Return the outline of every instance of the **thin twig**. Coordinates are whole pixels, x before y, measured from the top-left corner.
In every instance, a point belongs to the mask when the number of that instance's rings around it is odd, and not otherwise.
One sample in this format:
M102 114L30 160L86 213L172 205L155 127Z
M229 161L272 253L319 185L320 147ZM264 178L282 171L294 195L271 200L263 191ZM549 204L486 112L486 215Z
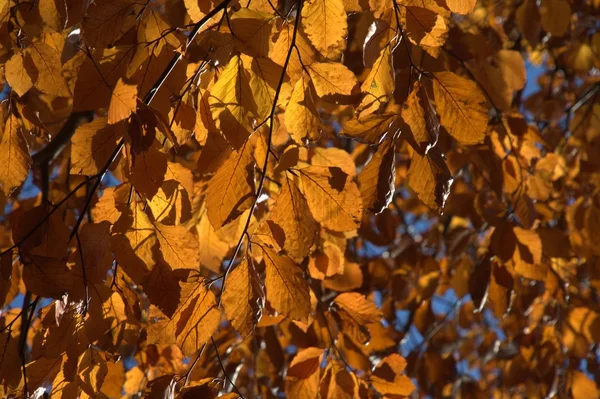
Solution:
M217 359L226 379L231 386L232 386L234 390L240 397L240 398L244 399L244 397L230 378L223 364L219 353L218 348L213 338L214 337L211 337L211 341L213 346L216 353Z
M299 26L300 16L302 8L303 0L298 0L298 9L295 21L293 34L277 87L275 93L270 114L269 115L270 122L267 140L267 149L271 148L274 125L274 118L278 100L286 75L287 68L295 45L297 33ZM256 194L242 233L239 239L234 252L222 277L223 279L221 286L218 303L220 308L222 295L224 291L228 274L231 270L236 257L242 245L244 237L248 230L252 216L255 210L262 192L266 178L266 172L261 176ZM265 157L261 171L266 171L268 163L270 151L266 151Z

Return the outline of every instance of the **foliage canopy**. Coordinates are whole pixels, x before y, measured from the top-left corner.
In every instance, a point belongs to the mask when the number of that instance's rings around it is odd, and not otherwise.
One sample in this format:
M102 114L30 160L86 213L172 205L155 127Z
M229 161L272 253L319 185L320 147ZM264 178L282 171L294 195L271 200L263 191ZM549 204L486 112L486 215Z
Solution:
M598 398L600 323L600 193L600 80L599 0L527 0L508 2L461 0L0 0L0 78L5 87L0 110L0 390L3 397L28 397L48 392L54 397L131 397L396 398L410 396L479 398L500 396Z

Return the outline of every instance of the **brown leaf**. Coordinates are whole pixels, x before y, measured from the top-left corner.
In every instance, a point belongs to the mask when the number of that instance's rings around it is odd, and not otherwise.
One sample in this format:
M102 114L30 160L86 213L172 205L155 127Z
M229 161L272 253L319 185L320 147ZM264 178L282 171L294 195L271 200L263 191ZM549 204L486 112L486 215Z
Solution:
M223 292L222 300L224 311L235 329L244 337L248 336L254 329L260 319L264 303L264 294L262 284L259 280L258 276L250 259L244 259L228 276L225 282L225 288Z
M392 201L395 190L395 154L396 148L393 140L385 140L379 147L369 162L363 169L357 178L359 184L364 208L376 214L382 212L389 204Z
M408 183L422 201L431 208L435 210L441 211L444 207L449 194L453 179L444 161L437 152L431 151L426 156L421 156L415 151L413 155L408 173Z
M311 308L308 282L304 279L302 270L290 257L278 255L266 246L262 250L266 267L266 277L265 281L266 291L266 298L274 309L293 320L297 320L307 324Z
M233 151L230 155L220 167L214 177L209 181L207 193L206 203L209 219L213 227L217 230L226 224L234 220L246 210L251 207L254 200L255 191L254 182L254 167L255 163L252 151L252 146L248 141L237 151Z
M475 83L469 80L449 72L442 72L434 74L433 86L433 90L436 103L436 107L439 114L441 123L451 136L461 143L467 145L481 143L484 139L487 126L488 115L485 98Z
M282 185L282 190L275 203L271 211L271 219L285 232L285 240L283 246L290 257L299 262L303 260L309 252L318 230L318 225L310 212L307 201L294 182L286 175Z
M350 231L359 227L362 214L360 193L355 183L340 169L336 167L321 167L313 166L301 170L301 180L304 188L304 192L313 217L323 226L334 231Z
M17 188L21 186L29 173L32 162L22 131L22 127L19 121L14 115L10 115L6 121L0 140L0 184L6 196Z
M323 356L323 350L319 348L312 347L301 350L291 362L285 380L285 390L288 397L317 397L319 392L320 368Z
M408 376L401 374L406 367L407 363L404 358L397 354L393 354L384 358L376 367L371 377L372 383L376 390L385 395L394 395L409 396L416 388Z

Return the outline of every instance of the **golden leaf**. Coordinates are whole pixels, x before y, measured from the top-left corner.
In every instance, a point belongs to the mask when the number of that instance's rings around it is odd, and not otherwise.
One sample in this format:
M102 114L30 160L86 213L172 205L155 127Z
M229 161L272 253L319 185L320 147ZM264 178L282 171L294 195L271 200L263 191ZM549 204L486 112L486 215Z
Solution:
M320 137L322 126L312 95L310 83L303 74L295 85L285 112L285 124L291 136L297 144L305 144L305 140L316 141Z
M322 55L332 60L337 59L345 49L345 41L348 31L347 17L344 8L343 0L308 0L302 9L302 18L301 20L304 30L311 42Z
M222 301L225 313L235 329L244 337L248 336L254 329L260 318L264 304L264 294L261 283L250 259L243 259L228 276L225 282L225 288L223 292Z
M401 374L406 367L407 363L404 358L397 354L393 354L384 358L377 366L373 372L371 379L373 385L377 391L384 395L395 395L408 396L416 389L409 377Z
M221 73L217 81L210 89L210 95L208 102L212 116L216 123L217 128L219 128L231 145L238 149L242 147L248 138L254 131L252 124L253 119L257 114L257 106L250 87L249 78L243 67L242 62L239 56L233 56L225 68Z
M329 62L325 63L313 63L308 68L308 72L314 85L316 94L320 97L331 95L344 95L349 96L358 83L355 76L347 67L340 63Z
M305 258L309 251L314 241L318 229L318 225L311 214L306 200L294 182L286 175L282 185L282 189L271 211L271 218L285 233L285 239L283 247L287 252L290 257L299 262Z
M29 173L32 162L22 131L22 127L17 117L11 114L7 119L0 140L0 184L5 195L8 195L17 188L21 186Z
M119 79L114 89L113 90L108 111L108 124L114 124L128 118L131 114L136 112L137 104L137 86L126 84L123 79Z
M233 151L230 155L220 167L214 177L209 181L207 193L206 203L209 219L216 231L226 224L232 221L240 215L247 209L251 207L254 200L255 191L254 184L254 168L255 162L252 153L252 145L247 141L239 151Z
M99 173L106 164L115 150L119 141L123 136L125 127L124 124L107 125L108 121L106 117L99 117L78 127L72 138L71 154L72 160L72 169L76 173L90 176Z
M390 46L386 45L381 51L379 56L373 65L367 77L361 86L361 90L365 95L357 109L362 117L371 114L379 110L379 108L388 102L395 88L395 76L392 65L392 58Z
M325 167L311 166L300 171L302 183L309 207L314 218L323 226L331 230L341 232L354 230L360 226L362 215L362 203L357 185L340 169L336 167Z
M6 80L12 89L20 96L24 95L33 87L34 83L30 73L31 67L26 67L25 63L32 63L29 54L25 53L27 61L22 53L16 53L5 63L5 74Z
M395 190L395 146L393 140L387 140L381 144L369 162L363 169L358 177L358 181L364 208L369 210L376 214L382 212L389 204L392 201Z
M286 256L278 255L267 247L263 247L262 252L266 266L266 277L265 281L266 291L266 298L274 309L293 320L297 320L304 323L308 322L311 308L310 299L309 288L308 284L304 278L302 270L292 259Z
M440 155L431 151L426 156L421 156L415 151L413 154L408 174L408 184L417 194L422 201L431 208L435 210L441 211L444 207L449 194L453 179L444 161Z
M394 120L396 114L390 113L385 113L380 115L374 114L367 115L366 117L358 119L350 119L343 124L340 134L354 139L360 142L368 144L378 144L385 139Z
M323 356L323 349L313 347L309 347L298 352L298 353L291 362L285 380L285 391L288 397L295 397L316 398L319 394L319 382L320 368Z
M475 83L450 72L441 72L434 75L433 86L434 95L436 103L436 108L439 114L441 123L451 136L461 143L467 145L481 143L484 139L487 126L488 115L485 98Z

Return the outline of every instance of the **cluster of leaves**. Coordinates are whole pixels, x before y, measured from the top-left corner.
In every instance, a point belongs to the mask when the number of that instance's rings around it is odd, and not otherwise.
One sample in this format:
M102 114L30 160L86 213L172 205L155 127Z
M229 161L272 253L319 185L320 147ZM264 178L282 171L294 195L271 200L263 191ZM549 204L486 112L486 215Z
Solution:
M600 232L600 157L600 29L597 22L600 6L597 0L525 0L513 2L458 0L60 0L0 0L0 76L6 88L0 110L0 303L0 391L4 397L27 397L49 391L53 397L263 397L320 398L434 396L476 397L509 396L598 398L600 323L600 250L593 237ZM527 76L526 61L539 77Z

